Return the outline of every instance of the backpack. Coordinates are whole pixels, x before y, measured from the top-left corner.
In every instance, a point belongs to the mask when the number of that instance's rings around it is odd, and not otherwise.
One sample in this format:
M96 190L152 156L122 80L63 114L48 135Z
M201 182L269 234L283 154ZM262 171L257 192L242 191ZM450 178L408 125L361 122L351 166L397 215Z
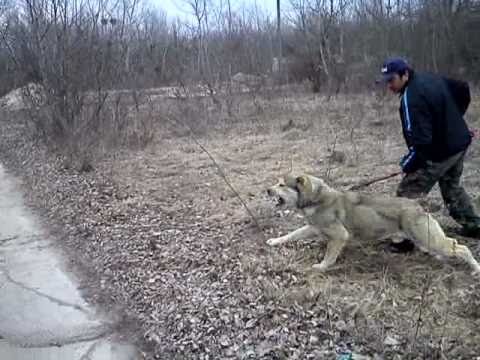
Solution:
M467 82L455 79L445 77L444 79L451 94L459 110L463 116L466 112L470 103L471 99L469 84Z

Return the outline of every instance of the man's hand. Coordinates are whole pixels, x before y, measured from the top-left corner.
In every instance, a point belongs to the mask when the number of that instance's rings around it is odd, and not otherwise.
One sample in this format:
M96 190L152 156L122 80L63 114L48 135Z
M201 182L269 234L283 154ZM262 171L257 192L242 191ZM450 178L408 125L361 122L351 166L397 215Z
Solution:
M418 154L413 147L410 149L408 154L404 155L400 161L399 165L401 166L403 172L409 174L407 173L412 173L422 167L422 161L419 156Z
M413 172L411 168L412 160L414 160L415 154L415 153L413 149L410 149L408 153L402 157L399 163L400 167L401 167L403 172L406 173L408 173Z

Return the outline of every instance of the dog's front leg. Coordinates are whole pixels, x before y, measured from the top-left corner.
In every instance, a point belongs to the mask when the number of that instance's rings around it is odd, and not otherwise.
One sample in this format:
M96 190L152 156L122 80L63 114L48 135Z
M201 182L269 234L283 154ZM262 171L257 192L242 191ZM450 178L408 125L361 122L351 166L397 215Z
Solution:
M315 235L319 233L315 227L310 225L306 225L290 233L278 238L272 238L267 240L267 245L274 246L286 243L286 242L295 241L309 237Z
M336 262L337 258L343 249L349 239L350 235L349 233L343 225L339 223L330 225L327 229L322 229L322 232L328 240L326 252L324 258L321 263L313 265L313 268L320 271L326 271L330 267Z

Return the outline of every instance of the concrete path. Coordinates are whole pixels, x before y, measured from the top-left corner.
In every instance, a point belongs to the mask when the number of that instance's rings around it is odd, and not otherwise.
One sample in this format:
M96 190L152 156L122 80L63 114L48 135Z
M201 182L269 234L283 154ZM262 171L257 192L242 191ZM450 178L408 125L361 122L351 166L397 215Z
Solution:
M22 195L14 179L5 172L4 168L0 165L0 359L5 360L114 360L136 360L141 358L132 346L111 341L113 335L110 330L112 324L106 319L100 318L95 312L82 298L73 279L63 268L62 258L55 249L55 243L42 235L42 228L38 221L23 203Z

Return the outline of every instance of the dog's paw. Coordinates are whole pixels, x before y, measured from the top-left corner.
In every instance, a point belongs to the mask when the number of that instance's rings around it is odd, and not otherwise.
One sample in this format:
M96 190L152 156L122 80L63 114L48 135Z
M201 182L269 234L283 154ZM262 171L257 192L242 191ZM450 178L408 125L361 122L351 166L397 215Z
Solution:
M471 273L471 275L478 279L480 279L480 268L476 269L478 268L474 269Z
M317 263L319 264L314 264L312 267L313 269L317 271L324 272L328 269L328 265L324 263Z
M281 238L271 238L267 240L267 244L270 246L275 246L280 244L282 240Z

